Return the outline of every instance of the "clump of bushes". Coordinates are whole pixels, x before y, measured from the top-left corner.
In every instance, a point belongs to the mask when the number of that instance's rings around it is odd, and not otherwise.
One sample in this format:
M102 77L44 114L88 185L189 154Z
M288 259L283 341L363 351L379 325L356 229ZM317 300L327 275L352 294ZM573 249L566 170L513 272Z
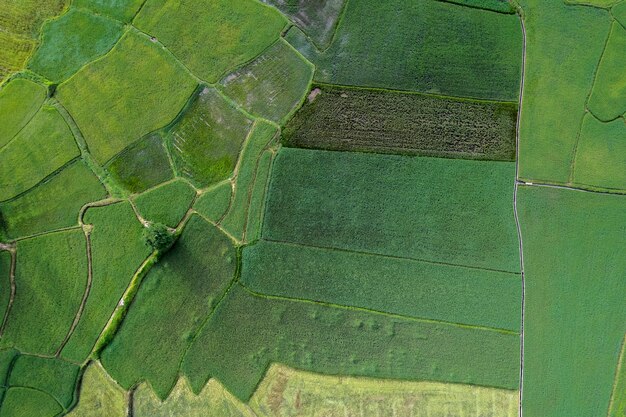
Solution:
M144 229L143 237L146 245L159 253L160 255L168 251L173 245L179 236L176 232L169 229L166 225L159 223L153 223Z

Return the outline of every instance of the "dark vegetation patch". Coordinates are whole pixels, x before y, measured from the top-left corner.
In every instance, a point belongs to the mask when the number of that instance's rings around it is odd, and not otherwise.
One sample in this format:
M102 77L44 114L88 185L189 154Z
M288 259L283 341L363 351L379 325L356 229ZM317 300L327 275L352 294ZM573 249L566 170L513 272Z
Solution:
M275 6L310 37L314 43L319 49L323 49L327 47L331 40L344 5L346 0L261 0L264 2Z
M330 374L413 380L427 380L466 383L514 389L518 386L519 336L497 332L390 317L386 315L325 306L312 303L267 298L252 295L238 285L234 286L190 347L182 367L196 393L200 391L210 377L215 377L240 399L248 400L271 362L279 362L298 369Z
M114 179L132 193L138 193L144 191L161 183L170 180L174 176L163 140L160 134L154 133L142 139L136 144L114 157L107 165L107 169Z
M474 101L427 95L321 85L313 90L314 97L303 106L285 128L283 138L287 146L336 150L364 151L478 159L513 161L515 157L515 133L517 106L512 103Z

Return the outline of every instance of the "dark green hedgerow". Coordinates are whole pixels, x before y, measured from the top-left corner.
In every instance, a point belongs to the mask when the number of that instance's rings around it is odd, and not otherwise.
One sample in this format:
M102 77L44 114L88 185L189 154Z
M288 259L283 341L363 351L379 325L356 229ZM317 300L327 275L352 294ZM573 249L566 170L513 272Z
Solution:
M288 124L284 131L283 140L287 146L341 150L363 151L464 158L511 161L515 160L515 133L517 106L513 103L491 102L457 99L438 96L367 89L320 85L315 87L309 100Z

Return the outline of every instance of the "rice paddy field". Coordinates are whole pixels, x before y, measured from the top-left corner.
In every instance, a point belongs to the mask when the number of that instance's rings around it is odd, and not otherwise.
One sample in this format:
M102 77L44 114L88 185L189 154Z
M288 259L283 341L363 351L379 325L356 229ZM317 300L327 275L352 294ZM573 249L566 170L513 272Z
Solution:
M0 417L572 417L626 417L626 257L626 0L0 0Z

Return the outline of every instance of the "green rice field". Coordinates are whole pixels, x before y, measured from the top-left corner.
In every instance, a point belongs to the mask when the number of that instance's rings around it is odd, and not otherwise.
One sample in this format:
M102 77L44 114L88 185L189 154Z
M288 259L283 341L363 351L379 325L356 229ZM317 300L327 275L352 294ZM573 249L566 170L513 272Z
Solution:
M0 0L0 417L626 417L626 155L626 0Z

